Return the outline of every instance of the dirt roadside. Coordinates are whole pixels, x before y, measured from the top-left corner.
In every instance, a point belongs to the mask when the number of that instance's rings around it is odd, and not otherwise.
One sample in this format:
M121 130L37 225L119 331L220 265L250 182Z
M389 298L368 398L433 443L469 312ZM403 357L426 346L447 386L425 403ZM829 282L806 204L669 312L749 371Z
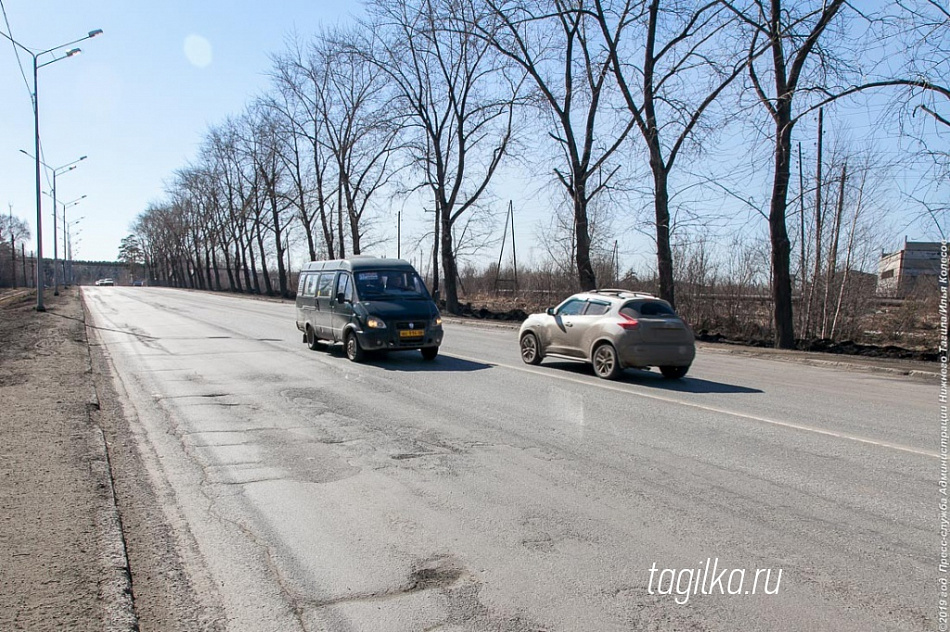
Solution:
M191 631L224 629L218 613L199 602L179 553L187 547L187 535L170 527L155 485L146 474L133 426L114 388L109 362L82 307L80 291L75 286L55 297L49 291L45 297L47 312L35 313L33 294L0 305L0 621L0 631Z
M103 433L94 420L100 402L95 390L81 304L74 288L56 297L48 293L46 313L34 312L31 294L0 307L0 630L94 630L121 631L135 629L130 580Z

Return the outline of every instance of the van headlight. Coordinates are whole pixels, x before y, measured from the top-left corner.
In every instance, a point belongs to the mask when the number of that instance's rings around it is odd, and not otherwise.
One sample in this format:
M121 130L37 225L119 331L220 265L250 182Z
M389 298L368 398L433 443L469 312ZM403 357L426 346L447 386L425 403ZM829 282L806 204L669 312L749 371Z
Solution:
M437 327L442 325L442 319L440 315L437 315L432 321L432 325L433 327Z
M373 329L385 329L386 325L383 320L374 316L371 316L366 319L366 324L368 328Z

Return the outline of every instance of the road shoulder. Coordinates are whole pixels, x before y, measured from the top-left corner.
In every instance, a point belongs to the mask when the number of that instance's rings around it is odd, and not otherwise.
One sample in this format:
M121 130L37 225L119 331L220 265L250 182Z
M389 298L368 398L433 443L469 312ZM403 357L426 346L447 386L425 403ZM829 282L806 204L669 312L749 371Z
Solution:
M3 412L0 437L3 447L0 457L0 543L0 630L82 630L103 629L116 632L135 629L136 623L124 543L115 504L106 442L94 418L100 402L95 390L78 290L74 288L47 298L47 312L35 313L29 295L0 308L0 400Z

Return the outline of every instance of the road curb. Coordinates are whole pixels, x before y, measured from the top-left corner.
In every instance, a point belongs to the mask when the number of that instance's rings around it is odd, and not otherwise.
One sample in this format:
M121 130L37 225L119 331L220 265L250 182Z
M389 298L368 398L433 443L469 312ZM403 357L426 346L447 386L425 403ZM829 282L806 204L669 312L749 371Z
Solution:
M103 610L103 629L107 632L138 632L139 626L134 604L131 579L131 572L121 520L117 504L108 443L104 433L96 418L101 403L94 382L86 408L89 425L88 444L95 454L90 466L91 472L98 485L103 501L97 513L96 522L99 535L98 549L100 564L100 578L98 598ZM88 375L93 376L93 368L88 329L88 312L80 289L80 301L82 309Z

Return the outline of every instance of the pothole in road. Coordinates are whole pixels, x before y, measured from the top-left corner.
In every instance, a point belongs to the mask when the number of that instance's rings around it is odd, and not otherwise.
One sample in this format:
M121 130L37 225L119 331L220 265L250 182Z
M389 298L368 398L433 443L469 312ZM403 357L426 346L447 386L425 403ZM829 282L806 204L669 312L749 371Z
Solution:
M418 563L409 575L409 592L438 588L445 588L451 586L467 574L457 559L449 555L438 555Z
M390 458L394 460L405 460L419 458L436 454L439 453L429 452L420 452L416 453L399 453L391 455Z

